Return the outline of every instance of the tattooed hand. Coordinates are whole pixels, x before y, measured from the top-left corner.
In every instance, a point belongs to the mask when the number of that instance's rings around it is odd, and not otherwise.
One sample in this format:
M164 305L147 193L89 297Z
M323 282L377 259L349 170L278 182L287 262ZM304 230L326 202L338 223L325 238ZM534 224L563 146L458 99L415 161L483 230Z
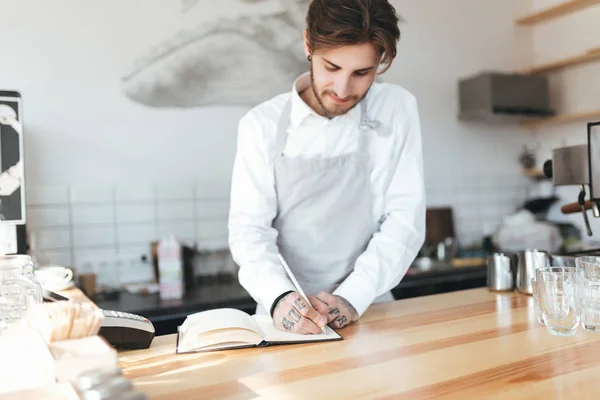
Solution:
M309 300L313 306L319 313L328 315L328 319L327 323L333 328L341 328L354 322L359 319L358 313L355 309L347 300L340 296L333 295L325 292L321 292L315 297L309 295Z
M290 332L304 334L317 334L322 332L321 328L327 324L327 319L326 314L320 314L296 292L293 292L280 299L277 303L273 312L273 320L274 324L278 329Z

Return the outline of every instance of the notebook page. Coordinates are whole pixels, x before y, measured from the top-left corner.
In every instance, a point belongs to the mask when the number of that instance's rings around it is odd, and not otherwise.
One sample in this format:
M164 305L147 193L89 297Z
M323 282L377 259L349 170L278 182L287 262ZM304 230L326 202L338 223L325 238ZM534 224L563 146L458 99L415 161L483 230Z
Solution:
M192 332L196 334L216 330L236 328L241 328L250 330L260 335L261 334L253 318L245 312L236 309L224 308L220 309L209 310L189 315L181 326L181 332L185 333Z
M255 333L247 330L219 330L201 334L190 333L180 338L177 349L181 353L192 351L200 351L213 349L242 347L246 347L250 345L257 345L262 342L262 338Z
M299 334L281 331L274 326L271 318L266 315L257 315L252 316L256 322L256 324L260 330L265 341L272 342L304 342L328 340L340 339L342 337L328 326L324 326L327 334L322 333L316 334Z

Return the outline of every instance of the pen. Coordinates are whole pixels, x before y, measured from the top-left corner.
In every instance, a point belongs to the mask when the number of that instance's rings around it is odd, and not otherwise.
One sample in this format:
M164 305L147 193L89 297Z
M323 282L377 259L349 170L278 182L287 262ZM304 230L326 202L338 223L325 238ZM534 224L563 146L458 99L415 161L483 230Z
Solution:
M293 284L298 292L310 306L310 303L306 295L303 291L296 279L288 265L280 253L278 255L281 263L285 269ZM321 329L324 334L327 335L325 328L326 327L322 327Z

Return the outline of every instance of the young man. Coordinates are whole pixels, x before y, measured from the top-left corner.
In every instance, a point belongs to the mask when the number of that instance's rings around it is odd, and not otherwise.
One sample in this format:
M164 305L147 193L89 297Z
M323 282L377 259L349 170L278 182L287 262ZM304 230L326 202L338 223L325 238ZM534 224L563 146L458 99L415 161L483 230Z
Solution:
M400 35L396 13L387 0L313 0L308 9L305 49L311 70L297 79L291 92L280 95L254 108L241 120L232 183L229 228L229 244L234 259L239 266L239 282L258 303L257 313L270 313L278 329L304 334L319 333L325 324L338 329L357 320L372 303L393 300L390 290L399 283L421 247L425 232L425 204L420 124L416 100L409 92L396 85L373 83L377 74L385 72L396 55L396 45ZM310 305L296 292L278 258L278 252L282 255L309 298Z

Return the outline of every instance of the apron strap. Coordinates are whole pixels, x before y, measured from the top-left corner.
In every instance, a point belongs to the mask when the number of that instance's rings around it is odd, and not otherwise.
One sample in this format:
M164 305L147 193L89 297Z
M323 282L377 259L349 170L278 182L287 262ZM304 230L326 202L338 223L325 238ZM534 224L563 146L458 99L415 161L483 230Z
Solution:
M287 132L290 122L291 110L292 102L291 104L291 97L286 104L278 122L277 133L274 150L276 157L282 155L284 150L288 135ZM365 98L360 102L361 112L361 120L359 124L359 141L357 150L361 152L367 151L368 141L368 135L375 130L374 122L369 120L367 114L367 108Z
M290 122L291 112L291 96L286 105L278 122L275 145L274 149L273 160L273 182L275 190L276 198L279 194L278 193L276 171L275 167L276 159L283 156L283 153L287 139L287 130L289 126Z
M361 112L361 120L359 124L359 142L357 150L361 152L368 153L368 136L371 131L370 127L370 123L368 120L367 114L366 99L364 99L360 102Z
M277 134L275 144L275 157L278 157L282 155L284 150L287 138L287 131L290 123L291 109L291 97L287 102L282 114L278 122Z

